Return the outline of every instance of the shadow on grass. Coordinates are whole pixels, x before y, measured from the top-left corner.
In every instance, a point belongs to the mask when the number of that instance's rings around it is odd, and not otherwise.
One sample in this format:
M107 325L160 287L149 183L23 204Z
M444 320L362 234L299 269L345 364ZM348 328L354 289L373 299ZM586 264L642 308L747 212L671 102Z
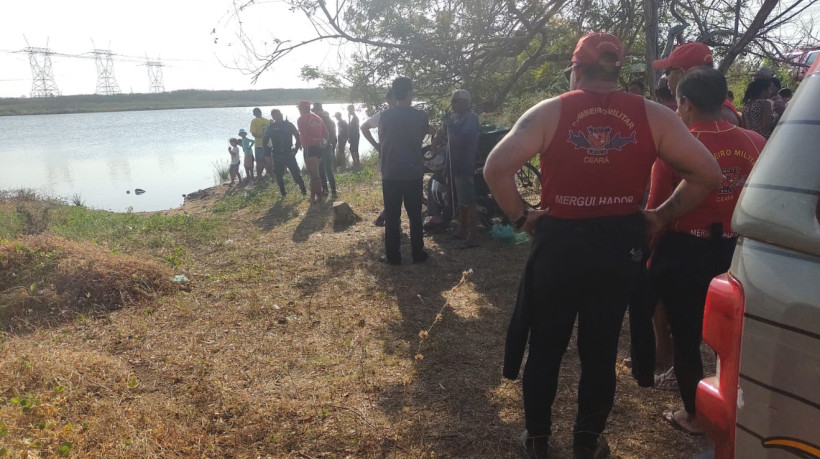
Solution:
M315 233L323 229L332 211L331 209L332 203L324 202L314 204L310 205L305 215L300 222L294 232L292 238L293 241L299 243L307 241L311 234Z
M427 263L392 266L377 261L384 246L379 238L360 241L348 253L326 258L329 271L340 278L348 275L348 270L357 265L375 277L378 288L386 294L385 301L397 304L401 319L388 324L383 337L385 354L398 355L414 364L407 386L401 381L381 388L378 405L398 425L399 445L385 443L385 449L402 448L403 444L416 448L421 445L439 455L450 457L505 457L515 453L515 440L522 423L503 420L500 413L508 403L499 393L512 387L501 378L505 334L519 273L527 248L504 246L488 239L483 240L484 247L467 251L443 249L437 244L427 248L431 255ZM403 260L410 260L409 244L403 239ZM467 269L473 270L461 287L455 289ZM430 336L420 344L420 331L428 331ZM395 346L396 342L407 343L407 347ZM416 353L424 357L417 361ZM441 320L435 321L440 312Z
M254 225L262 231L267 232L288 221L298 216L297 208L301 202L288 200L281 198L269 208L265 215L253 221Z

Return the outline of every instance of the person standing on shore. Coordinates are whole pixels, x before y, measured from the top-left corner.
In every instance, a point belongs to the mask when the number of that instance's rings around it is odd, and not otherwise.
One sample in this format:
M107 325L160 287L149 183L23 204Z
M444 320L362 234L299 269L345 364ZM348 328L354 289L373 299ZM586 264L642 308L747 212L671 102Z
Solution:
M325 124L328 135L327 141L328 143L322 157L322 163L320 169L320 176L323 192L326 196L328 193L328 183L329 181L331 194L335 198L337 193L334 170L335 156L335 147L337 140L335 125L323 108L322 103L314 102L312 112L320 117Z
M478 215L476 207L475 175L480 125L478 115L471 109L471 95L466 89L458 89L452 94L451 103L453 113L446 121L447 134L450 150L450 157L451 169L455 187L458 204L458 231L454 236L463 241L459 248L463 249L477 247L476 230L478 222Z
M348 125L349 145L353 167L358 167L360 164L358 148L359 146L360 134L359 130L360 128L359 119L356 114L354 105L348 105L347 109L348 113Z
M524 408L526 427L519 440L528 457L550 457L552 425L552 407L557 391L561 361L578 320L577 346L582 368L578 388L578 410L573 431L573 454L576 459L609 457L609 447L602 435L614 401L616 385L615 365L622 323L630 297L641 274L647 248L647 236L695 208L721 181L721 170L709 151L693 137L675 114L662 105L619 89L618 83L623 55L621 40L608 33L591 33L581 37L573 53L569 92L541 102L524 113L511 130L491 152L484 167L484 176L498 204L516 228L534 236L506 339L503 376L509 379L517 379L528 343L529 352L523 375ZM682 178L672 197L655 210L641 212L640 207L655 158L662 157ZM515 184L516 172L535 155L540 155L542 190L541 209L528 212Z
M704 306L710 282L716 276L727 271L730 266L738 235L731 230L731 219L742 189L766 142L758 133L737 127L721 119L721 107L727 92L726 79L719 71L707 68L688 71L677 86L680 116L693 135L711 151L721 168L724 178L720 186L712 191L702 203L690 213L671 222L659 239L651 258L649 277L666 309L674 345L674 370L684 409L664 412L663 417L673 425L692 434L704 433L696 418L695 397L698 383L703 377L703 366L700 348L702 337ZM653 167L651 189L647 207L651 209L666 201L672 194L680 177L660 158ZM721 154L728 151L734 154Z
M403 202L410 224L410 240L413 263L425 262L429 256L424 249L422 212L423 184L422 142L429 131L429 120L427 114L411 106L412 94L412 81L404 76L393 80L392 87L398 105L389 109L381 114L379 125L379 150L381 162L382 187L385 210L385 253L382 260L391 265L401 265L400 240L401 207Z
M244 165L246 172L246 178L250 179L254 179L254 154L253 147L255 143L254 140L247 138L247 133L245 129L240 129L238 133L244 154Z
M266 153L265 149L266 145L263 144L263 139L265 130L270 123L268 119L262 117L262 113L260 108L254 108L253 113L255 117L251 122L250 131L254 139L254 150L255 156L257 177L262 178L262 170L266 169L270 176L272 168L270 157Z
M349 135L349 129L347 121L344 120L340 112L336 112L335 115L338 134L337 135L337 139L338 143L336 149L336 167L342 168L346 167L346 155L345 148Z
M310 111L310 103L307 101L300 101L298 105L300 116L297 121L300 142L304 150L305 163L310 175L311 203L318 203L323 198L320 175L320 168L323 155L328 145L328 132L324 122L320 117Z
M230 145L228 149L231 159L229 169L229 174L231 179L230 186L233 186L237 177L240 185L241 185L242 181L241 176L239 173L240 158L239 153L238 140L235 138L230 138L229 143Z
M286 170L289 170L294 181L299 187L303 195L306 195L306 188L299 169L295 156L301 146L299 138L299 132L293 124L283 118L281 111L274 108L271 112L272 119L264 134L263 142L266 146L270 141L272 143L271 154L274 164L274 174L282 196L286 195L283 176ZM296 147L293 146L293 139L296 139Z
M385 110L379 111L365 121L360 127L360 131L365 138L373 147L378 155L380 154L380 146L373 136L371 130L378 129L382 113L388 109L396 106L397 102L392 87L386 93L385 98L388 108ZM384 208L373 222L375 226L383 227L385 224L385 212Z

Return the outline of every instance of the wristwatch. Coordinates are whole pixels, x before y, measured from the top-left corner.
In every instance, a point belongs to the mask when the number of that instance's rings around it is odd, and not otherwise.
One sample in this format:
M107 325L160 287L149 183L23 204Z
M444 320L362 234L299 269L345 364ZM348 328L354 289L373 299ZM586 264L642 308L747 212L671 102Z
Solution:
M513 226L516 231L520 231L527 220L529 212L528 209L525 208L522 215L516 220L513 222Z

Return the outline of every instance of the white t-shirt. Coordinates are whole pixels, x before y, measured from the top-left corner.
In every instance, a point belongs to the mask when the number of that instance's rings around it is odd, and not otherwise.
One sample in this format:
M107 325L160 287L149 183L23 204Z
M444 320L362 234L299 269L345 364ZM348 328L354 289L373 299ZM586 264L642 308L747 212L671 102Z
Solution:
M362 129L371 130L378 129L381 115L383 111L379 111L371 117L366 120L361 126Z
M237 146L230 146L229 149L231 157L231 165L235 165L240 164L239 147Z

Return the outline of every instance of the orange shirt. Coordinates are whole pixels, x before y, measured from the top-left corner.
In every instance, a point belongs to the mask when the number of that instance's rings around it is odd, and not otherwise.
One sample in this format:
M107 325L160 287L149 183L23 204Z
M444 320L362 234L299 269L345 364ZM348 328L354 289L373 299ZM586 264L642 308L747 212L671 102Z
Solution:
M726 121L707 122L690 125L690 130L709 150L720 166L724 177L721 187L712 192L697 208L669 225L668 230L685 233L701 237L711 237L710 226L714 223L722 223L725 237L737 236L731 230L731 218L742 189L766 142L764 138L755 132L740 128ZM657 159L652 169L651 186L647 208L652 209L656 208L670 196L680 181L680 177L662 159Z
M314 147L320 145L321 141L328 139L328 132L324 122L320 117L312 113L308 113L300 116L297 121L301 145L305 148Z

